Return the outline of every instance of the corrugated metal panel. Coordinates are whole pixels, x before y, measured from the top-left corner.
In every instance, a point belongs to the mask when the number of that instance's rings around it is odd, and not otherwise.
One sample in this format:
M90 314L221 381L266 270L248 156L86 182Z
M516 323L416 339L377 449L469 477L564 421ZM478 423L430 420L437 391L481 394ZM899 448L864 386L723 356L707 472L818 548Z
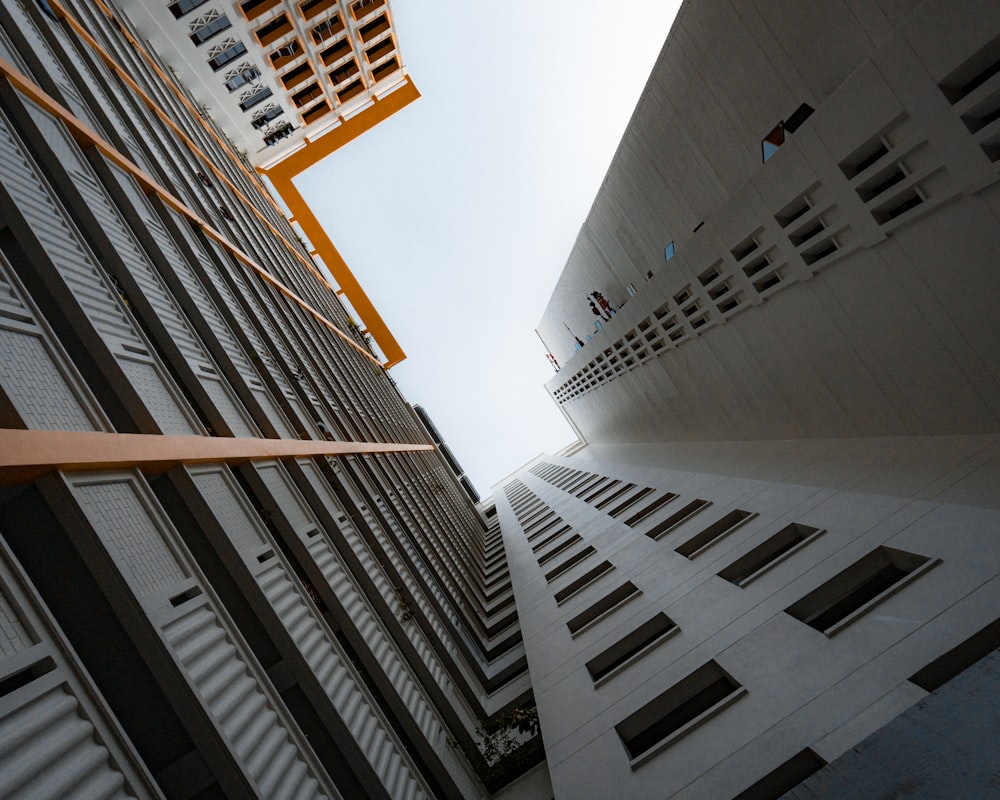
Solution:
M403 747L396 738L347 658L289 570L284 560L275 556L262 562L257 559L266 535L237 496L231 482L216 467L187 470L237 551L303 660L318 681L331 704L358 742L374 772L393 798L418 798L426 796L419 778Z
M36 311L5 258L0 252L0 387L27 428L58 430L108 430L107 423L92 401L58 342Z
M152 362L145 343L88 250L67 220L64 212L12 133L7 119L0 114L0 183L15 203L52 263L108 349L126 371L140 372L143 381L134 388L142 394L162 431L172 434L194 434L200 432L193 419L183 411L166 378Z
M172 346L178 349L192 375L200 382L234 435L247 437L256 436L257 431L227 384L221 380L213 360L135 238L77 145L69 136L62 124L33 104L28 104L28 110L46 141L52 148L102 230L108 237L122 263L136 281L143 296L153 307L158 321L166 330ZM134 200L151 213L144 196L137 194Z
M247 669L229 635L208 604L191 603L178 618L163 626L162 632L211 715L252 779L260 797L321 798L325 795L284 728L272 704Z
M237 631L226 620L208 586L204 583L152 494L138 476L130 473L73 476L68 485L83 515L146 612L147 619L170 650L215 727L259 797L323 798L336 795L332 786L325 792L326 778L284 706L273 692Z
M45 71L57 87L60 95L59 99L82 121L103 136L103 129L83 100L79 93L32 19L19 3L6 3L4 5L18 29L28 41L29 51L42 61Z
M56 682L57 676L49 674L31 682L3 700L16 702L0 704L0 742L4 743L0 755L0 797L39 800L61 800L71 797L105 800L136 797L126 789L124 776L112 766L107 749L95 740L93 728L76 699L64 684Z

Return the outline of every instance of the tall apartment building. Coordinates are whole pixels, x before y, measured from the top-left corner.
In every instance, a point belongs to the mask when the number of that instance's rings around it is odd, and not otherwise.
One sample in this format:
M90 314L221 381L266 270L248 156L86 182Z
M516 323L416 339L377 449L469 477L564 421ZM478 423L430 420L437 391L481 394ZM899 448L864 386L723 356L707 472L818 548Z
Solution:
M582 440L566 452L540 458L494 488L554 794L558 797L760 798L987 797L995 793L1000 629L1000 324L993 305L1000 291L1000 17L994 2L744 3L684 3L537 330L561 369L546 386Z
M990 3L828 1L794 8L720 1L685 3L538 331L563 366L548 387L582 437L578 445L527 465L476 507L461 469L425 412L404 401L384 367L399 357L356 303L334 248L294 193L295 171L411 100L415 90L372 49L393 40L388 5L360 2L113 3L108 0L1 0L0 34L0 797L707 798L988 796L994 783L1000 591L997 327L991 309L997 287L1000 21ZM293 103L300 68L332 110L268 145L252 118L268 102ZM205 67L231 35L247 47L247 75ZM339 82L322 53L349 39L357 72ZM617 312L597 328L586 299L596 290ZM351 302L383 352L376 353L339 298ZM245 112L233 109L265 86L273 93ZM367 96L336 94L360 75ZM333 292L316 261L333 271L343 293ZM269 60L294 39L303 53Z
M270 192L258 158L244 158L221 101L206 114L197 83L180 81L136 8L188 28L191 13L212 18L191 33L189 69L205 72L202 56L238 35L255 65L231 79L213 72L207 78L272 86L273 102L287 103L250 40L270 48L281 18L297 31L337 18L367 46L357 65L374 109L404 89L378 99L383 59L372 49L393 44L385 3L111 3L91 0L0 2L0 467L0 797L479 798L542 761L540 738L531 723L532 693L497 525L474 507L456 461L446 459L330 286ZM332 24L304 57L341 127L360 117L337 109L354 101L315 61L342 39ZM483 724L526 744L500 765L476 756ZM309 125L273 147L296 146ZM547 788L544 767L527 778Z

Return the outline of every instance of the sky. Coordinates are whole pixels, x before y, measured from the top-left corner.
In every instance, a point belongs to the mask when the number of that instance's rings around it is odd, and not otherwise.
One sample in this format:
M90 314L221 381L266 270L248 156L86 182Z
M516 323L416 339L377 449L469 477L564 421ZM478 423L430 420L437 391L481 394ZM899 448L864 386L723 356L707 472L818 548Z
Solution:
M680 4L658 0L544 0L471 3L454 0L394 0L392 7L398 45L408 72L422 97L295 179L299 189L408 356L390 372L409 401L423 406L480 493L488 497L492 486L542 452L554 453L577 438L543 385L554 374L535 330Z

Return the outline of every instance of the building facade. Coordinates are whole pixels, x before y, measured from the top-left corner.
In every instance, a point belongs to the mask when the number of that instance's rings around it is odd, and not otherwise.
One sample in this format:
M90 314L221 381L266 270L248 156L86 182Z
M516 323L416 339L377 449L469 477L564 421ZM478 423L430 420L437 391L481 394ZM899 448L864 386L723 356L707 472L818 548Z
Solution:
M85 1L5 2L0 3L0 410L0 797L351 798L483 797L516 777L546 785L537 725L510 734L508 720L530 720L534 703L497 525L475 507L460 476L393 382L266 185L154 46L122 5ZM226 15L265 5L269 15L336 15L365 40L364 26L387 10L381 3L298 4L226 3ZM478 756L483 737L510 735L517 757L501 763ZM195 4L162 4L184 25ZM365 73L383 63L367 51Z
M994 3L896 2L853 3L846 0L789 7L774 3L686 2L677 18L537 330L561 367L546 387L581 438L572 449L534 461L494 488L554 792L557 797L778 798L987 797L996 790L996 648L1000 643L1000 395L997 257L1000 252L1000 20Z

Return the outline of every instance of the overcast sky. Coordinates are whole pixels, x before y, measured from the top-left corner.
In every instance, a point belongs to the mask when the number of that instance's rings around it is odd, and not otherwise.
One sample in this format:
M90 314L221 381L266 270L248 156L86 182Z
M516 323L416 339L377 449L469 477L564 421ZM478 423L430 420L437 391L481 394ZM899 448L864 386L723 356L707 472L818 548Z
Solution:
M610 3L605 0L511 0L503 3L471 3L454 0L394 0L392 6L400 51L421 98L296 179L296 183L409 357L390 371L410 402L423 405L484 498L493 485L541 452L554 452L576 438L542 385L554 374L534 331L680 4L653 0Z

